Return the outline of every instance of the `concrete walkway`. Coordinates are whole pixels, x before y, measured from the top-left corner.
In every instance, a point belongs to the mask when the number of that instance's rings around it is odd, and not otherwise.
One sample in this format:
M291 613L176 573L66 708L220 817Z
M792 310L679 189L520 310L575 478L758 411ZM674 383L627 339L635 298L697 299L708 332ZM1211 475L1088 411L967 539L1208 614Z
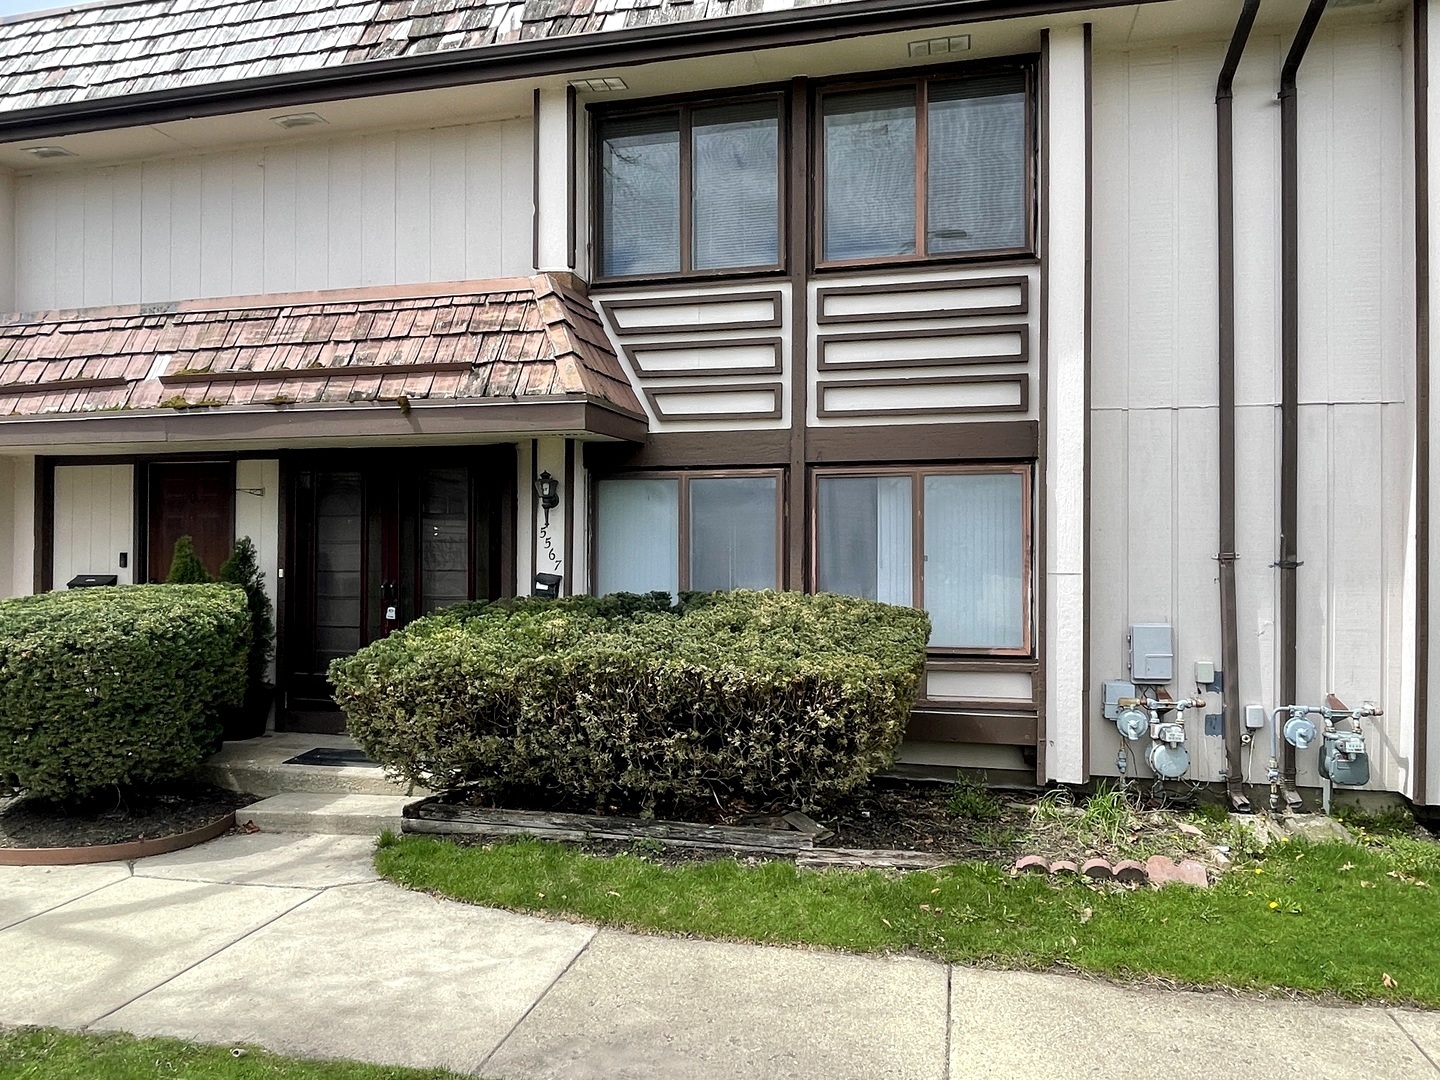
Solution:
M78 868L0 869L0 1022L179 1036L212 1044L254 1043L288 1054L450 1068L494 1078L812 1078L816 1080L1021 1076L1039 1078L1264 1076L1424 1078L1440 1077L1440 1014L1233 999L1225 996L1128 989L1062 976L988 972L906 958L875 958L636 936L471 907L404 891L377 880L370 862L371 841L356 837L257 834L226 837L190 851L133 863Z

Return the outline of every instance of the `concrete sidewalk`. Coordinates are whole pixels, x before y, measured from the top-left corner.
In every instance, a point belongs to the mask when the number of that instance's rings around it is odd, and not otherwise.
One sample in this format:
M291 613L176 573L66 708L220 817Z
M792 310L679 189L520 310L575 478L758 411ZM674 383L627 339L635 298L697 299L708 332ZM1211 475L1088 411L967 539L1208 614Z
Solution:
M217 1044L254 1043L288 1054L456 1069L493 1078L779 1078L1110 1077L1201 1078L1242 1075L1395 1078L1440 1076L1440 1014L1234 999L1225 996L1128 989L1070 977L981 971L905 958L876 958L637 936L471 907L404 891L377 880L369 859L372 842L362 838L256 834L227 837L188 851L135 863L75 868L0 869L0 1023L171 1035Z

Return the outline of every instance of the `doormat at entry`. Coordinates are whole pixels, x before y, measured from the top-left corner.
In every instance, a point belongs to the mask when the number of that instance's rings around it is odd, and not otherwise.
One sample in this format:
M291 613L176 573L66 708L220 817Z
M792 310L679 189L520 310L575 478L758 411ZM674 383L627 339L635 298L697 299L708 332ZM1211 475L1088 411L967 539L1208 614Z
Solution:
M378 768L379 764L371 759L362 751L357 749L318 747L286 760L283 764L322 766L344 766Z

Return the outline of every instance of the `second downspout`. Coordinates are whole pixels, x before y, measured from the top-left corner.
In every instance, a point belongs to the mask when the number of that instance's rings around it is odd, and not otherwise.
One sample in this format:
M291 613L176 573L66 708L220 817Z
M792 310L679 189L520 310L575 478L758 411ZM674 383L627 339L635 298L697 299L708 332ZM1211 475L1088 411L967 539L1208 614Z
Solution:
M1311 0L1282 67L1279 92L1281 111L1281 205L1282 227L1281 262L1281 384L1280 553L1279 557L1281 641L1279 705L1297 702L1297 571L1300 564L1298 546L1298 466L1299 268L1298 233L1299 206L1297 81L1299 69L1329 0ZM1283 745L1282 775L1286 803L1293 808L1301 802L1295 788L1296 769L1294 749L1287 742Z
M1242 754L1242 720L1240 703L1236 557L1236 420L1235 397L1236 355L1235 293L1233 82L1259 10L1260 0L1245 0L1217 84L1217 181L1219 280L1218 456L1219 466L1219 579L1221 618L1222 704L1227 796L1232 812L1249 812L1250 804L1244 790Z

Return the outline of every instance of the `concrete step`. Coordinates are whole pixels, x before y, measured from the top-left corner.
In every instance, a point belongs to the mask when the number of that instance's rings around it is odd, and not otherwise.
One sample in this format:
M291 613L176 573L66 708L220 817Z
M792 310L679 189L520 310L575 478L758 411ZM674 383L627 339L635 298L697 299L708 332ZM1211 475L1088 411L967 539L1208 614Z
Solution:
M394 795L348 794L330 794L306 792L288 792L273 796L243 808L236 813L237 824L249 822L264 832L377 836L386 829L400 833L403 809L417 798Z
M285 764L287 760L314 748L357 749L357 744L350 737L299 733L277 733L255 739L226 743L204 768L204 778L219 786L260 796L270 796L290 792L327 794L412 795L406 786L388 780L382 769L371 766L318 766ZM418 788L413 794L422 796L429 793Z

